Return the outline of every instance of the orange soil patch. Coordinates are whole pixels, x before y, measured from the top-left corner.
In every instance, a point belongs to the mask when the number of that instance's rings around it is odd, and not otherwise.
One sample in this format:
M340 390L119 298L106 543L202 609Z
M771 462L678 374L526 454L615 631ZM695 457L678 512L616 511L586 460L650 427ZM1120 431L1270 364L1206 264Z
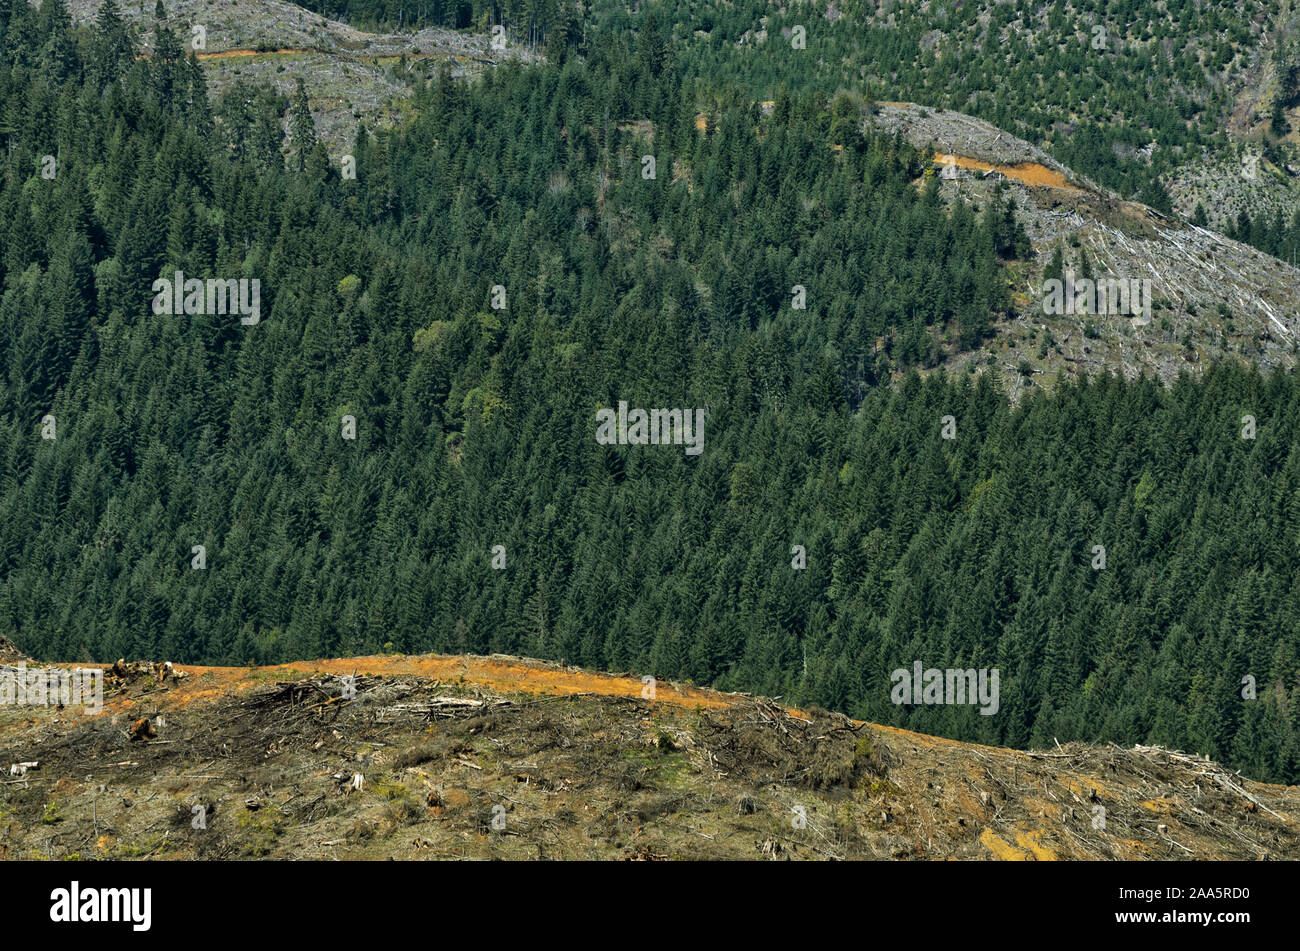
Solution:
M1157 799L1147 800L1140 803L1142 807L1154 812L1169 813L1175 804L1166 798L1161 798Z
M409 675L476 685L498 692L557 696L587 694L641 698L646 685L636 678L545 666L524 661L493 658L431 655L411 656L396 655L322 660L263 667L232 667L176 666L188 676L171 684L165 694L146 694L149 705L156 705L164 696L166 705L182 709L197 701L218 699L281 680L299 679L316 674L390 676ZM739 701L740 697L688 686L656 682L654 700L684 707L722 709ZM138 700L128 699L105 704L105 711L115 712L131 708Z
M993 855L997 859L1003 861L1025 861L1031 853L1011 845L996 834L990 828L985 828L980 836L980 841Z
M1000 861L1054 861L1057 857L1054 852L1040 842L1040 833L1036 831L1027 832L1015 831L1016 845L1012 845L997 835L990 828L985 828L980 836L980 842Z
M1092 790L1095 790L1099 797L1115 797L1113 791L1092 775L1082 777L1077 773L1072 773L1067 777L1062 777L1061 782L1066 789L1084 799L1088 799Z
M1067 181L1062 173L1036 163L1021 163L1013 165L997 165L958 155L947 153L936 153L934 159L937 164L954 164L959 167L980 171L996 171L1008 178L1027 185L1048 187L1074 191L1084 191Z
M1154 858L1154 853L1150 846L1144 843L1135 840L1125 839L1118 839L1117 842L1123 845L1129 853L1128 858L1134 857L1149 858Z
M1057 861L1057 855L1040 841L1042 832L1036 830L1027 832L1016 832L1016 844L1029 851L1037 861Z
M1032 814L1040 814L1045 818L1059 818L1061 814L1061 808L1056 804L1043 799L1033 798L1026 798L1024 802L1025 809Z

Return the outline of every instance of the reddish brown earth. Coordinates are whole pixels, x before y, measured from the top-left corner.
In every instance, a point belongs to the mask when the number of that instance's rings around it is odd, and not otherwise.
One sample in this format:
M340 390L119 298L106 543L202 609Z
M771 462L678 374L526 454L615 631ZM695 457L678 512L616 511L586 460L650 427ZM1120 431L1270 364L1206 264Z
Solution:
M873 859L1300 859L1300 790L1248 781L1206 760L1159 749L1071 744L1038 753L1001 749L858 722L817 708L793 710L759 698L659 680L652 694L636 675L599 673L514 657L384 655L256 667L179 666L176 680L153 664L122 665L108 681L103 712L94 716L78 708L0 706L0 765L38 763L0 784L0 858L142 858Z

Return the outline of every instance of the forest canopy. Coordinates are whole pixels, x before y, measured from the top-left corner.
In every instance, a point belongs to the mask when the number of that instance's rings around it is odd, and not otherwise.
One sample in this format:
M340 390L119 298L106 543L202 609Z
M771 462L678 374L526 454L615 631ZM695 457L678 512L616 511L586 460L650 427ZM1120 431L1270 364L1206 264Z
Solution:
M769 117L738 93L716 121L696 128L697 90L661 31L599 32L560 65L503 65L471 84L442 75L418 89L409 124L356 136L356 179L343 177L292 103L243 87L210 104L199 64L176 53L140 59L110 0L90 27L74 32L60 0L0 2L2 181L0 185L0 632L40 659L255 663L386 651L508 652L752 691L948 736L1020 746L1072 739L1153 742L1208 753L1265 780L1300 776L1300 537L1300 389L1295 378L1225 365L1167 388L1152 380L1086 379L1011 406L990 372L956 379L932 370L941 349L977 347L1007 305L1009 262L1029 252L1009 200L945 208L915 149L843 121L842 102L813 88L787 96ZM889 703L891 670L925 666L1001 669L1000 712ZM705 410L704 449L596 443L596 412L620 404ZM173 274L261 282L261 319L151 311L152 281Z

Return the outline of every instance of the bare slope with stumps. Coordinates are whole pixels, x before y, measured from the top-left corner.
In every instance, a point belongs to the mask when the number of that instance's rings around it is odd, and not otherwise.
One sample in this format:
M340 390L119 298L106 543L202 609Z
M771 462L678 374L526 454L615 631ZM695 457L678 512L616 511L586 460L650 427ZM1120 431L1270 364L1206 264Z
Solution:
M445 64L455 76L473 76L506 60L536 61L539 57L525 46L508 45L506 51L492 50L488 34L430 27L418 31L368 32L279 0L164 0L164 18L156 18L154 1L121 3L120 12L135 37L140 55L149 56L154 47L156 29L166 26L203 64L208 77L210 98L216 100L239 79L269 86L290 97L299 78L304 81L318 134L334 159L352 150L358 124L364 121L369 129L392 128L404 120L413 84ZM93 23L101 0L69 0L67 5L76 24Z
M1214 361L1235 360L1267 369L1295 367L1300 350L1300 270L1243 243L1116 196L1048 157L1043 151L980 120L957 113L904 103L880 103L868 105L863 126L901 135L917 148L932 150L936 159L926 175L938 175L944 199L983 208L997 188L1009 191L1035 251L1031 259L1010 264L1015 314L995 324L992 338L980 350L958 353L954 348L944 366L958 372L995 372L1015 398L1036 387L1050 389L1063 377L1112 371L1131 379L1143 373L1171 382L1183 371L1196 375ZM1085 259L1095 277L1151 281L1153 303L1149 319L1129 314L1050 314L1044 306L1044 270L1059 248L1064 267L1082 277Z
M1300 789L1255 783L1198 756L1160 749L1072 744L1035 753L958 742L854 721L822 709L792 710L761 698L507 657L388 655L257 668L212 668L120 663L108 670L104 711L94 717L78 709L0 706L0 765L27 763L0 794L0 858L27 859L684 859L1288 860L1300 858Z

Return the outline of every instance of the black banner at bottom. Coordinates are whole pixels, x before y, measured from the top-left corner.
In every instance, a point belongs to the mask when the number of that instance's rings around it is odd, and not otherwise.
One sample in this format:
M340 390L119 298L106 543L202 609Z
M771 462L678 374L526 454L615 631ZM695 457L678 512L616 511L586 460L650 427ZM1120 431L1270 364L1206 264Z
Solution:
M1286 863L748 863L377 863L264 861L235 863L1 863L7 923L16 935L87 936L112 933L130 943L155 939L313 937L363 940L395 927L442 930L451 922L486 931L494 938L538 939L540 928L614 935L679 927L772 941L785 923L807 937L836 915L851 928L892 929L889 919L918 935L933 927L937 936L970 925L972 938L989 928L1049 936L1163 932L1183 939L1192 930L1224 939L1261 927L1281 928L1285 898L1294 890L1293 869Z

